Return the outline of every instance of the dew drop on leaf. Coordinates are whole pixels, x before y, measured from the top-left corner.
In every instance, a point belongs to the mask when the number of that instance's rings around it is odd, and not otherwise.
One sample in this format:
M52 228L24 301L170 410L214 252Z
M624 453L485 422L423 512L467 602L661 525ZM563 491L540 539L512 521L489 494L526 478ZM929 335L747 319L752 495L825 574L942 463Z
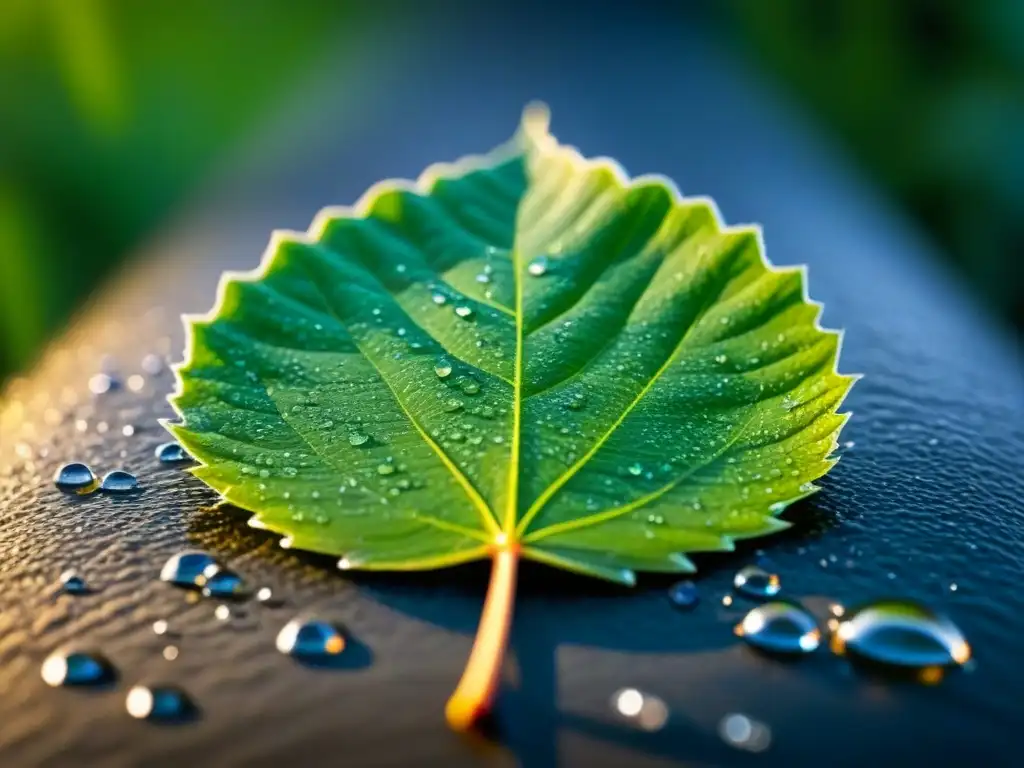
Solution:
M434 371L437 376L442 379L446 378L451 374L453 369L451 363L447 359L441 358L434 367Z
M548 270L548 257L540 256L533 259L528 265L527 269L530 275L535 276L542 276L546 274Z
M369 441L369 436L364 433L358 432L351 432L348 437L349 444L355 447L361 446L365 444Z

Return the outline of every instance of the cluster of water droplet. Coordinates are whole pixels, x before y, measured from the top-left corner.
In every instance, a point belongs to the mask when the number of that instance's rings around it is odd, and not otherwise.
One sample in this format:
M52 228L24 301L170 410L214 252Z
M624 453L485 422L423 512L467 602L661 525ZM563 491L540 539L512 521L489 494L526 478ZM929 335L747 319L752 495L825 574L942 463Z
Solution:
M970 657L970 648L959 629L950 621L913 602L897 600L887 600L865 604L849 614L838 604L834 605L828 627L832 634L830 646L836 654L845 654L853 659L885 667L925 671L925 679L935 676L934 670L966 663ZM734 590L742 597L759 601L735 627L735 633L754 648L770 654L799 656L814 652L821 644L821 631L814 616L796 601L777 598L782 588L781 580L777 574L760 565L748 565L738 570L733 579ZM671 586L667 595L672 604L683 610L691 610L699 604L699 592L693 581L682 581ZM733 605L732 595L726 595L722 601L725 606Z

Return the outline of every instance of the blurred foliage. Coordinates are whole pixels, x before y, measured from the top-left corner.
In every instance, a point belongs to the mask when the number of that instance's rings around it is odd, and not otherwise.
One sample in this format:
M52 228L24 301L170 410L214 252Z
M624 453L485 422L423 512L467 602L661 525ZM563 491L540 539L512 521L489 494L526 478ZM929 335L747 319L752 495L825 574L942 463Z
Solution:
M267 0L0 0L0 378L26 366L88 292L176 205L181 202L232 144L249 131L338 38L339 28L356 35L365 16L385 8L358 0L305 0L300 5ZM1024 327L1024 278L1013 257L1024 245L1024 0L709 0L706 4L738 47L762 68L774 73L844 139L871 174L918 216L994 310Z
M844 139L869 172L915 213L994 311L1010 319L1018 329L1024 326L1024 271L1016 264L1024 243L1024 0L726 0L722 7L726 30L755 61L785 82Z
M146 0L0 0L0 377L29 363L41 346L96 283L199 182L222 151L249 129L337 37L338 24L355 20L354 3L306 2L298 14L290 3L255 0Z

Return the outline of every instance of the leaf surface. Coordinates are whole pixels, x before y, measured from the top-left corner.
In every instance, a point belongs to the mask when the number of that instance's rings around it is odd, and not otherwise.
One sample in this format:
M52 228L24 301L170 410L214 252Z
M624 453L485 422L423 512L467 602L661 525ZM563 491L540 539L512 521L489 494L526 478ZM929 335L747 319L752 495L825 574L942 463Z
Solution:
M631 179L610 159L587 160L549 135L546 110L530 108L513 140L486 155L428 169L416 183L389 181L374 186L355 207L322 210L308 233L276 232L258 271L225 275L216 307L205 317L189 318L189 346L172 402L182 420L167 426L202 464L194 472L231 502L255 514L253 523L286 536L285 545L338 555L343 568L416 570L446 566L513 549L519 556L630 585L637 571L681 572L693 570L685 553L731 549L734 540L771 533L788 525L776 517L788 504L816 490L813 482L829 469L844 415L836 413L854 378L836 372L840 335L817 325L821 307L807 299L803 269L771 267L765 259L759 228L723 226L712 200L682 197L663 177Z

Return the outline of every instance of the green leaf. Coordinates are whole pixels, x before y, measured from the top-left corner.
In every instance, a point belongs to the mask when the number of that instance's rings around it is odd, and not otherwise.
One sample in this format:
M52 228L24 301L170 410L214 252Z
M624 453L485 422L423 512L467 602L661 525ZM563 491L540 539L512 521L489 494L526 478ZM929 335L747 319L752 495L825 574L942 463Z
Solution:
M256 524L287 536L282 544L341 556L341 568L417 570L494 557L496 564L481 632L462 687L475 675L476 698L460 716L467 722L487 708L504 642L518 556L625 584L634 584L636 571L683 572L694 570L685 553L732 549L734 540L767 534L788 526L776 517L786 505L816 490L812 482L829 470L845 415L836 413L854 378L836 373L841 334L819 328L820 305L807 300L803 269L772 267L766 262L758 227L724 227L712 200L684 197L659 176L629 180L613 160L586 160L551 137L545 108L529 108L514 139L487 155L429 168L416 183L389 181L374 186L355 207L322 210L308 233L277 232L257 272L225 275L215 309L189 321L189 345L172 402L182 421L168 427L201 463L194 473L232 503L255 513Z

